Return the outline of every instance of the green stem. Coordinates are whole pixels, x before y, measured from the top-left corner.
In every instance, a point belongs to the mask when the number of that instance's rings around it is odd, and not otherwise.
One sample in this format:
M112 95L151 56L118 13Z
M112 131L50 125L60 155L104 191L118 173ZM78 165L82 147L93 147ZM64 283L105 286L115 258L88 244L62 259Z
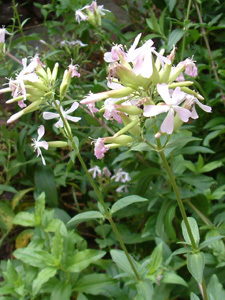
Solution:
M188 4L187 13L185 21L185 26L184 28L185 32L183 37L182 48L181 57L181 61L183 60L184 54L185 45L186 39L187 29L186 24L189 19L191 4L192 0L189 0Z
M23 30L20 20L20 19L16 5L15 0L13 0L13 7L18 24L19 28L19 29L21 33L23 40L24 43L26 47L26 48L28 52L28 46Z
M206 283L203 275L202 284L203 296L203 300L208 300L207 290L206 287Z
M139 282L140 278L136 269L132 261L125 245L117 228L110 214L102 196L93 179L89 172L83 159L79 152L79 150L76 145L73 139L70 128L68 123L65 119L60 109L55 100L54 98L53 101L58 112L63 121L67 135L72 147L77 153L76 155L80 162L85 172L87 177L95 192L98 198L100 203L104 209L105 215L109 222L112 227L113 230L129 262L137 280L138 280Z
M169 166L163 150L159 151L159 153L162 160L164 166L168 175L175 194L177 199L178 205L180 209L181 213L183 219L188 232L189 237L191 241L192 247L195 250L197 250L197 246L194 239L189 223L187 217L184 207L183 203L180 196L179 190L171 170Z
M198 211L200 210L196 208L195 205L192 204L190 200L186 200L185 202L193 209L198 216L202 219L205 224L212 227L214 226L212 222L201 213L201 211Z

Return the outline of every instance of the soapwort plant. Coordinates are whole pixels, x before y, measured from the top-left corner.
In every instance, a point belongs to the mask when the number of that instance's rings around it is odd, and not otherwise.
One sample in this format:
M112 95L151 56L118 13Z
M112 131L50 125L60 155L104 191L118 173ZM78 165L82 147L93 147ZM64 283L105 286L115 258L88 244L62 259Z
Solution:
M7 88L1 89L0 93L11 92L12 98L5 103L18 103L19 111L11 115L6 123L13 124L25 115L35 112L39 114L37 135L32 138L32 147L44 165L48 165L48 152L50 148L59 148L70 149L73 163L77 159L85 172L85 176L94 191L91 195L99 204L92 210L78 213L68 221L69 228L80 223L98 221L96 231L103 239L97 242L103 248L108 247L112 259L117 268L109 260L100 260L106 255L105 251L88 249L84 240L78 235L66 228L64 223L55 218L52 210L45 209L45 197L43 193L37 198L34 212L20 212L13 218L13 224L34 228L31 232L32 238L27 247L15 250L14 256L23 263L15 267L10 260L5 265L4 279L7 283L0 292L22 300L28 297L30 288L32 300L40 294L44 296L53 290L50 300L63 295L68 300L74 293L79 300L88 299L85 294L100 295L113 299L134 299L138 300L165 299L170 296L170 291L164 291L163 284L177 284L187 288L187 282L176 271L185 266L199 287L190 293L191 300L199 299L198 294L205 300L214 299L213 285L217 286L220 296L224 294L216 274L206 286L205 273L206 257L202 249L208 247L215 253L220 249L220 253L216 255L219 266L223 266L225 249L220 232L213 225L186 197L176 170L184 167L196 174L207 172L212 167L205 165L200 155L196 164L182 160L181 155L173 161L173 152L179 152L186 143L199 140L185 131L188 125L198 118L198 108L208 113L212 112L211 106L205 105L203 96L198 92L195 83L198 77L198 69L193 57L178 62L175 46L167 56L164 49L158 51L151 39L141 43L142 34L138 34L131 46L113 45L112 50L104 53L104 61L108 64L107 91L96 93L90 92L82 101L67 101L72 78L80 78L79 66L71 62L61 79L59 73L59 64L56 62L52 70L41 62L38 56L22 59L23 69L9 80ZM178 205L182 220L176 219L176 231L181 232L178 242L185 246L172 252L163 239L163 234L157 228L156 247L152 252L144 257L134 252L130 254L125 230L118 220L118 216L129 217L129 212L122 214L123 210L133 206L144 215L146 211L149 212L160 197L165 200L167 194L172 206L164 201L156 223L163 223L163 219L171 225ZM152 172L163 179L149 183L142 193L134 193L135 174L129 174L125 168L109 169L104 165L104 161L114 149L124 151L118 159L123 160L133 152L148 166L144 171L146 177L152 178ZM102 136L91 137L85 142L93 151L97 161L89 167L82 155L82 151L78 137L74 135L73 126L82 122L87 111L97 119L102 118L111 130L111 135L103 131ZM106 11L94 1L75 12L78 23L88 21L95 27L101 26L101 17ZM201 241L197 221L192 217L188 217L185 208L187 203L210 229L205 241ZM47 123L54 119L53 127L62 140L49 141L46 133ZM144 226L144 232L139 240L150 242L149 236L155 221L150 217ZM172 225L168 226L168 236L177 242L176 233ZM106 274L100 274L88 268L91 264L95 264L95 269L104 270ZM111 189L112 203L108 201L105 191ZM183 175L183 181L194 185L190 178ZM26 276L26 264L30 265L29 273L32 277ZM132 156L132 167L135 171L134 155ZM157 168L148 165L148 158ZM83 273L83 269L92 272L92 274ZM187 195L192 195L192 191L188 190ZM126 196L119 199L121 194Z

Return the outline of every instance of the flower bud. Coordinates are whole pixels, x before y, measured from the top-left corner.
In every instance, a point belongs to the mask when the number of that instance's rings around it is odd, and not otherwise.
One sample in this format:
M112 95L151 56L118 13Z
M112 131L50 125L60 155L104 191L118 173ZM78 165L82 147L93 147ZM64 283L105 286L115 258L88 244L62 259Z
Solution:
M185 65L182 65L175 67L170 74L170 75L167 82L170 83L168 82L173 82L185 69Z
M175 82L171 84L168 85L169 89L175 89L177 87L183 87L190 86L194 84L194 82L190 81L183 81L179 82Z
M118 136L108 137L104 138L104 143L110 144L111 143L119 144L121 147L121 145L126 146L131 143L133 139L132 138L131 136L125 135L122 135Z
M204 97L199 94L196 92L186 87L181 87L181 90L188 94L194 95L194 96L200 100L204 100Z
M137 124L140 122L139 117L135 116L131 116L129 117L123 114L122 116L122 114L120 115L125 126L125 127L120 130L120 131L115 134L115 136L119 134L120 133L124 133L128 131L129 132L133 135L139 137L141 134L141 129L139 125ZM125 130L127 131L124 131Z
M49 147L57 147L55 148L67 147L68 145L68 143L63 141L49 141L51 142L47 142Z
M167 83L171 72L172 66L172 64L168 65L170 64L166 64L164 69L162 68L159 73L159 78L160 76L159 83Z
M23 115L34 111L38 109L40 104L42 103L42 100L38 100L40 101L36 101L32 103L24 109L13 115L7 120L7 123L11 123L18 119L19 118Z
M55 63L52 73L52 80L55 81L57 77L59 64L57 63L59 62Z
M121 112L124 112L130 115L138 115L142 113L143 111L136 106L134 105L116 105L116 109Z
M150 82L149 78L145 78L140 75L137 76L133 71L128 69L122 65L118 64L115 68L116 68L116 72L118 77L123 85L132 87L135 89L136 89L140 86L144 88L145 89L147 89L150 83Z

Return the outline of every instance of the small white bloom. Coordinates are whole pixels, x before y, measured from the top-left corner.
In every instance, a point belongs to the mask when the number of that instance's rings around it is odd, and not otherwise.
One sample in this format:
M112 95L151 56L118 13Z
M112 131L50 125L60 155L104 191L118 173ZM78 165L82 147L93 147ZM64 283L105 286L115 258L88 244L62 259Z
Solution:
M122 170L122 168L119 168L115 175L112 176L111 179L115 179L115 182L120 182L124 183L130 181L131 179L129 175L130 174Z
M99 177L100 179L101 175L101 170L99 166L94 166L94 167L89 169L88 172L92 174L93 178Z
M179 105L185 98L185 93L181 91L180 87L178 87L173 91L171 96L168 87L165 83L162 84L157 84L157 90L159 94L162 98L165 103L166 104L160 105L148 105L144 107L144 111L143 115L146 117L151 117L165 112L169 112L168 113L161 126L161 132L165 132L169 134L173 133L174 125L174 113L176 112L181 120L184 122L187 122L191 116L191 112L188 110L184 108L179 106Z
M191 118L193 119L197 119L198 117L198 115L195 108L195 104L197 104L200 108L206 112L212 112L212 108L210 106L202 104L197 98L192 95L187 94L186 97L186 98L191 106L192 106L191 111Z
M77 102L74 102L69 110L64 111L62 106L59 106L60 105L60 101L56 100L57 105L61 108L60 109L60 110L64 118L73 122L78 122L81 118L79 117L75 117L68 115L77 109L79 105ZM59 113L48 112L44 112L43 114L43 118L46 120L54 119L55 118L59 118L59 121L54 124L57 128L60 127L62 128L63 126L63 121L61 118ZM53 102L52 104L54 106L55 106Z
M43 125L40 125L38 129L38 136L37 141L34 137L32 140L34 142L30 145L33 146L35 151L37 151L37 158L40 155L41 156L43 165L47 165L46 164L45 160L40 149L41 147L47 150L48 150L48 143L45 141L40 141L40 140L43 136L45 132L45 129Z
M0 43L5 43L5 34L11 35L3 26L0 30Z

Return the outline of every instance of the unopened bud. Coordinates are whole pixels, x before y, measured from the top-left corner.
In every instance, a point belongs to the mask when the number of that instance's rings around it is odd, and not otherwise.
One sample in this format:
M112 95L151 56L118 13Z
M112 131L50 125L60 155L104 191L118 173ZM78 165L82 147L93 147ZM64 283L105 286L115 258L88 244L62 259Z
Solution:
M114 143L125 146L131 143L133 139L132 138L131 136L125 135L122 135L118 136L108 137L104 138L104 143Z
M121 112L124 112L130 115L138 115L142 113L143 111L136 106L134 105L116 105L116 109Z
M140 121L138 116L131 116L129 117L124 114L120 114L121 117L125 126L124 128L123 128L118 132L114 135L118 135L118 133L122 133L129 132L133 135L139 137L141 134L141 129L139 125L138 124ZM126 128L126 131L121 131L124 130L125 130Z
M48 141L48 146L51 147L61 148L62 147L67 147L68 145L68 143L63 141L50 141L49 143Z
M150 82L149 78L145 78L140 75L137 76L133 71L134 70L131 70L122 65L119 65L119 63L116 67L116 71L117 75L121 82L124 86L129 86L134 88L135 89L138 87L142 87L145 89L147 89L150 83Z
M156 69L159 71L161 66L161 63L158 57L157 58L155 64ZM165 51L165 49L161 49L159 53L159 54L164 55Z
M169 82L167 83L172 82L185 70L185 65L181 65L176 67L171 71L168 81Z
M183 81L179 82L175 82L171 84L168 85L169 89L175 89L177 87L183 87L190 86L194 84L194 82L190 81Z
M57 77L59 64L57 63L55 63L52 73L52 80L55 81Z
M203 99L205 98L196 92L186 87L181 87L181 90L188 94L194 95L196 97L200 100L205 100Z

